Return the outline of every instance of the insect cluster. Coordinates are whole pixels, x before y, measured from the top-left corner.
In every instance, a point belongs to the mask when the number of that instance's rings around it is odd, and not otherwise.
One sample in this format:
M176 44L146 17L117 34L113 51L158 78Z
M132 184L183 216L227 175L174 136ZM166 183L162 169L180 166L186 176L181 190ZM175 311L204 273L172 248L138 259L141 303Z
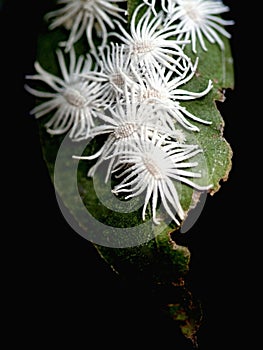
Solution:
M61 42L57 50L57 57L61 73L60 77L43 69L39 62L35 63L36 74L25 76L29 80L36 80L45 83L46 89L38 90L26 84L27 91L45 102L40 103L29 112L37 118L47 115L52 115L46 125L46 131L52 135L68 134L73 142L88 140L104 135L105 141L97 152L89 156L72 155L72 159L95 160L94 165L89 169L88 176L94 177L100 166L107 160L107 171L105 182L110 181L111 176L121 179L111 190L116 195L124 194L126 199L141 195L145 196L141 217L146 220L147 210L150 203L153 222L158 225L162 219L157 216L158 204L160 200L169 216L178 226L185 216L175 184L179 182L200 191L207 191L212 188L212 184L201 186L193 180L202 176L194 156L202 152L200 146L189 141L187 136L189 132L198 133L200 123L210 127L211 121L194 114L183 105L182 101L199 99L210 93L213 88L212 80L208 80L202 91L190 91L184 88L185 84L195 77L198 67L197 42L203 51L207 51L206 40L224 50L224 45L221 36L230 37L224 26L233 24L233 21L221 19L221 14L230 10L219 0L162 0L159 5L155 0L141 2L130 15L127 10L127 0L58 0L56 9L46 14L46 20L50 22L49 30L64 26L69 35L67 41ZM87 53L77 57L74 46L84 35L87 40ZM194 62L185 52L185 47L190 47L195 57ZM65 56L69 58L67 66Z

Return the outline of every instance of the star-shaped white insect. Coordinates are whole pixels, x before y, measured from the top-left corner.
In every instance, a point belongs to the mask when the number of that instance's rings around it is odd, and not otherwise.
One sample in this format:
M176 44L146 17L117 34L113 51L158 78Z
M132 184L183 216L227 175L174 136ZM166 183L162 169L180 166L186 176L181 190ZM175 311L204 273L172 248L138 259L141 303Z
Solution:
M69 53L69 68L67 68L65 60L61 50L57 50L57 55L62 77L55 76L42 68L39 62L35 62L35 68L38 74L34 75L27 75L25 79L43 81L52 91L37 90L25 84L25 89L30 93L39 98L49 99L39 104L29 112L37 118L53 113L51 119L45 124L48 133L55 135L64 134L70 130L69 137L74 139L83 134L88 135L91 127L94 125L94 120L100 113L101 100L99 100L100 92L100 85L96 82L88 82L79 76L92 68L92 61L90 55L85 59L83 55L76 58L75 50L72 48Z
M155 224L159 224L160 220L157 216L157 206L160 199L167 213L176 224L180 224L179 220L183 220L185 216L174 181L178 181L201 191L208 191L213 185L201 186L193 182L190 178L201 178L200 172L195 172L185 169L197 166L198 162L185 162L202 151L198 146L182 144L169 140L165 134L161 135L155 132L150 138L143 133L130 150L126 150L120 154L116 165L117 169L121 165L126 165L126 168L119 176L123 178L122 182L114 187L112 192L116 194L124 193L128 194L125 198L127 199L138 196L144 193L145 197L142 213L143 221L146 217L146 209L151 200L152 219Z
M163 125L167 125L173 132L176 127L176 121L185 128L192 131L199 131L199 127L188 121L191 119L197 122L205 124L211 124L211 121L200 118L188 111L186 107L181 105L181 101L194 100L202 97L208 94L213 87L212 81L210 79L205 89L199 92L193 92L183 88L183 85L192 79L196 72L199 59L196 58L195 64L189 63L183 74L175 77L173 71L164 69L165 67L160 68L161 72L152 67L143 75L140 74L131 66L134 78L134 81L128 77L126 77L128 83L134 85L136 99L139 103L150 104L158 104L164 108L160 112L160 119Z
M90 81L94 81L100 83L101 89L100 88L101 99L105 108L108 108L117 102L117 98L124 94L124 86L126 81L126 77L131 77L131 66L130 55L125 50L123 45L116 43L111 42L110 45L106 45L104 49L99 49L99 55L95 54L95 59L99 67L97 70L93 69L82 76Z
M148 9L139 19L137 18L139 11L145 4L143 3L134 10L128 31L124 28L120 22L116 21L116 22L122 34L115 32L110 34L120 39L125 45L131 56L131 59L134 65L147 70L152 65L158 70L163 66L181 75L184 72L186 64L190 59L183 51L182 46L190 42L189 40L178 40L175 30L176 26L167 26L163 27L164 16L163 12L159 12L156 17L152 15L152 11Z
M86 33L86 35L91 51L96 51L96 46L94 42L94 38L101 40L100 46L105 46L107 41L109 28L112 30L115 26L112 19L117 18L125 21L124 17L126 10L118 6L118 3L125 3L125 0L58 0L56 4L63 5L62 7L46 14L45 18L52 21L49 27L52 30L58 27L62 26L71 31L66 42L61 42L60 44L65 47L65 51L68 52L75 43Z
M178 39L183 40L187 40L191 39L192 50L195 54L197 51L197 41L199 41L201 47L204 51L208 51L205 43L204 36L211 44L217 43L222 50L224 49L224 43L220 35L220 34L230 39L231 35L225 30L224 26L235 24L233 20L224 20L220 15L229 11L229 7L224 5L222 1L204 0L173 0L170 4L168 11L166 23L167 23L168 27L172 24L177 24Z

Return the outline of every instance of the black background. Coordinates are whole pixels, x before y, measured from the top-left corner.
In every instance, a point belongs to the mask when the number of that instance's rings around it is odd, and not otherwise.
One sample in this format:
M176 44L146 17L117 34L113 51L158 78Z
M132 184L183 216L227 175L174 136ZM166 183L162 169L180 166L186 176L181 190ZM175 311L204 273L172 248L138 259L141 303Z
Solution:
M36 122L28 113L34 100L24 91L24 75L33 72L37 36L42 20L43 14L50 10L50 1L7 1L1 6L1 13L2 127L2 188L6 198L3 202L2 216L4 237L8 237L8 243L2 246L4 259L3 271L8 280L3 284L8 298L4 302L7 310L6 321L7 329L12 330L9 340L37 348L41 345L52 346L66 344L73 349L85 347L77 345L81 341L87 349L99 346L116 346L121 347L147 345L151 347L159 342L162 347L183 350L192 349L191 345L180 335L174 325L154 308L154 299L138 286L128 285L122 282L99 256L91 244L71 229L61 214L41 151ZM186 244L192 253L189 279L193 293L199 298L203 306L204 322L198 334L199 350L228 349L243 345L247 339L249 347L258 335L252 332L250 326L254 322L250 312L256 306L251 306L252 301L247 296L248 292L254 291L252 273L251 252L254 248L250 227L251 218L249 210L253 209L246 198L253 185L248 179L246 155L250 116L245 111L247 96L247 65L248 54L245 37L245 14L238 1L223 1L232 9L228 17L235 20L235 26L228 29L232 34L231 43L235 67L235 89L226 93L226 101L218 106L225 121L224 135L233 150L233 166L228 180L213 197L208 197L203 211L195 225L183 236L178 238L180 243Z

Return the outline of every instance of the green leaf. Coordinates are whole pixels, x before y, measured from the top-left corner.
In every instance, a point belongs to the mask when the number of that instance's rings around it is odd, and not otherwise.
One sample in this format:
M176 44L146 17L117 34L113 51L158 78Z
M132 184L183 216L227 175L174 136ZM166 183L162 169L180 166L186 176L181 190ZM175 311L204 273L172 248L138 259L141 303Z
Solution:
M81 151L85 154L92 154L101 146L100 139L93 141L84 150L82 145L67 141L67 147L61 148L65 136L52 136L47 133L44 124L52 115L48 115L38 120L40 138L45 161L59 197L69 212L76 227L87 233L85 237L93 243L101 256L115 272L125 279L130 279L142 285L148 284L154 288L162 286L174 291L174 301L164 301L165 307L171 316L180 326L183 334L194 341L196 332L201 323L202 315L199 303L195 301L185 282L185 277L189 269L190 253L187 247L177 245L171 235L179 228L169 221L157 229L150 224L146 225L141 218L141 208L123 213L120 209L131 204L120 201L119 206L113 210L114 200L108 193L109 189L103 183L103 178L97 177L95 183L86 175L92 162L79 162L78 167L71 156ZM186 132L188 139L200 145L204 152L197 157L203 176L199 184L213 184L210 195L218 191L223 181L227 180L231 169L232 149L224 137L224 120L217 107L217 101L224 101L224 90L234 89L234 74L230 43L228 39L224 38L225 50L221 51L217 45L213 45L206 41L208 51L205 52L198 47L199 64L195 77L182 88L198 92L205 89L210 78L213 82L213 88L212 92L199 99L182 103L189 111L200 118L212 121L211 125L196 123L201 132ZM55 52L59 41L64 40L67 34L64 29L49 31L44 25L43 30L39 35L37 59L44 69L56 75L60 74ZM179 189L183 208L187 211L194 207L198 204L198 195L191 187L181 184ZM87 53L87 42L82 38L75 46L77 54ZM140 0L127 0L127 5L129 20ZM197 58L188 47L186 51L193 61ZM97 195L98 190L109 205L103 204ZM83 206L90 215L83 219ZM120 234L120 229L127 229L124 234ZM147 221L152 213L148 212ZM59 176L54 177L55 170ZM129 228L133 228L129 234Z

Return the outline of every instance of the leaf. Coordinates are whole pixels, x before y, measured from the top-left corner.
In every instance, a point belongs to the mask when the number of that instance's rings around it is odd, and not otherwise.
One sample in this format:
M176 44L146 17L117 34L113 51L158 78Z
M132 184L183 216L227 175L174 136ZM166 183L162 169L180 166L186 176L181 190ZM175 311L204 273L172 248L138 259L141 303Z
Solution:
M101 256L115 272L125 279L132 280L138 284L173 290L174 301L163 300L164 307L181 329L183 334L194 342L196 332L200 326L202 318L202 313L199 303L195 300L185 282L185 277L189 271L190 253L187 247L177 245L171 235L180 228L168 220L157 228L148 220L145 224L141 218L141 208L134 210L138 205L135 200L133 203L118 201L117 205L109 189L103 182L103 178L98 176L94 182L86 176L92 162L82 162L76 163L72 158L72 154L93 154L100 146L100 140L96 140L84 147L82 143L75 143L62 136L52 136L47 133L44 125L51 115L40 118L38 123L43 155L59 199L67 209L69 213L64 212L64 216L72 227L86 239L92 242ZM203 176L200 183L204 182L213 184L211 195L218 191L222 182L227 180L231 169L232 149L224 137L224 120L217 107L216 101L224 101L224 90L234 88L234 77L232 57L229 40L224 38L225 50L221 51L217 46L205 41L209 51L205 52L198 47L199 64L195 77L185 85L184 89L197 92L205 89L210 78L213 82L213 91L202 98L182 103L188 110L200 118L212 121L211 125L196 123L201 132L195 133L187 132L187 137L200 144L204 152L197 157ZM59 41L64 40L66 34L64 29L49 31L45 26L39 35L37 59L44 68L55 75L60 75L55 52ZM192 188L181 184L179 190L183 207L186 212L197 206L200 197ZM85 38L76 44L76 50L78 54L87 53L87 46ZM128 0L127 4L129 19L135 7L142 1L136 0ZM197 57L188 49L187 53L194 61ZM123 208L128 208L127 213L123 212Z

